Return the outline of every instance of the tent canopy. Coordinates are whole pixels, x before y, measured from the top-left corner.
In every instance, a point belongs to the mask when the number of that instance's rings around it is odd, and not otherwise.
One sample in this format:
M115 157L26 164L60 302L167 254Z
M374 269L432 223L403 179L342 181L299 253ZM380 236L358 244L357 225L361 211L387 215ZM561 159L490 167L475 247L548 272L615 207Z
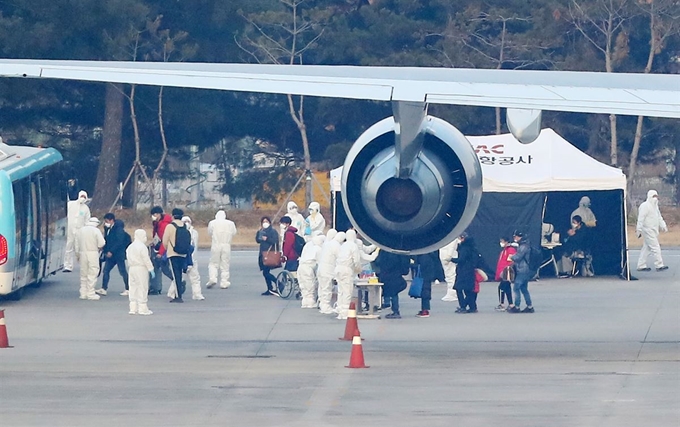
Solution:
M538 138L532 144L522 144L509 134L486 136L471 136L467 137L477 153L480 160L483 174L483 192L510 192L514 193L598 190L626 190L626 178L621 170L601 163L579 150L551 129L547 128L542 130ZM331 171L331 192L341 191L342 166Z
M477 153L481 163L483 174L483 192L540 192L626 189L626 178L621 170L601 163L579 150L551 129L547 128L542 130L538 138L532 144L522 144L509 134L467 137Z

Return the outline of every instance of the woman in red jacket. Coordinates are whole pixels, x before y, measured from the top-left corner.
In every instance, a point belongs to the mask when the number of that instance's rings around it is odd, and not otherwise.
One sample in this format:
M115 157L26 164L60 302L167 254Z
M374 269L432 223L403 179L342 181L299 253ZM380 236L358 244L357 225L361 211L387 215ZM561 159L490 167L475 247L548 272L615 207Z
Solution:
M502 249L497 263L495 279L499 281L498 292L499 300L499 304L496 308L497 311L505 311L506 307L504 303L507 297L508 305L513 304L511 284L514 279L514 270L512 266L513 263L510 257L516 253L516 244L506 237L500 237L500 245Z

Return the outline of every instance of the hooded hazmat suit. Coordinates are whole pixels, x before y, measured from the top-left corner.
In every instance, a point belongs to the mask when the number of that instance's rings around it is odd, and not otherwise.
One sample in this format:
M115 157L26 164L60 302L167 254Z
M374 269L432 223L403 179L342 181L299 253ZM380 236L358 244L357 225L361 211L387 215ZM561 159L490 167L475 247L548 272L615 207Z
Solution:
M202 294L200 278L196 256L196 252L198 248L199 236L198 232L193 225L190 216L186 216L181 219L189 229L191 236L191 244L194 249L191 255L192 265L188 266L187 273L192 289L192 300L204 300L205 298Z
M297 235L304 236L306 223L304 217L299 213L299 209L296 203L290 200L287 205L287 213L284 215L291 218L291 226L295 228ZM282 248L283 238L285 231L284 227L281 227L281 231L280 235L282 240L280 241Z
M334 272L336 264L337 255L341 246L345 239L345 232L338 232L334 229L330 229L327 233L325 241L322 246L318 266L317 274L319 286L318 295L319 293L319 306L321 314L330 314L334 313L332 306L331 306Z
M643 244L638 262L637 269L642 270L647 269L647 258L652 254L654 261L654 265L656 269L665 269L661 254L661 250L658 238L659 231L668 232L667 226L661 215L658 205L658 193L654 190L649 190L647 196L647 200L641 204L638 210L638 219L636 229L637 236L643 238Z
M85 191L79 191L77 200L71 200L67 202L67 239L64 260L64 271L68 272L72 271L74 266L75 246L75 242L78 232L89 220L91 215L90 210L87 204L88 196Z
M458 246L461 242L459 238L455 238L452 242L440 249L439 254L440 259L444 272L447 288L447 292L441 301L452 302L458 301L456 290L453 288L456 278L456 264L451 260L458 257Z
M233 237L238 232L233 221L226 219L226 214L223 210L219 210L215 215L215 219L210 221L208 225L208 232L211 237L211 255L209 265L209 280L207 285L208 289L218 283L218 269L221 273L219 282L220 288L225 289L230 286L230 270L231 244Z
M311 202L309 206L309 216L305 220L305 236L308 238L314 234L314 232L323 232L326 226L326 222L324 218L320 212L320 204L317 202Z
M325 238L323 234L319 233L311 237L310 241L305 244L299 259L299 264L297 272L298 282L302 296L301 308L317 308L317 296L318 292L317 275L317 268L321 253L322 248Z
M356 276L361 270L361 251L356 242L356 232L351 229L347 231L345 236L346 240L341 246L337 258L335 272L335 277L338 284L338 297L337 301L338 319L342 320L347 318L349 306L351 301L353 290L354 280Z
M137 229L134 233L134 237L133 241L126 250L126 255L128 263L129 287L129 314L133 314L148 315L152 314L147 305L149 285L149 274L154 275L154 267L151 261L147 244L147 236L145 230L141 229Z
M574 216L578 215L582 218L582 222L589 227L596 227L596 218L594 214L590 208L591 204L589 197L585 196L581 198L579 203L579 207L573 211L570 217L570 221L573 221Z
M75 247L76 255L80 264L80 299L97 300L101 298L96 294L94 289L100 268L99 259L100 250L104 247L105 241L102 233L99 229L99 219L91 217L85 225L78 232L75 242Z

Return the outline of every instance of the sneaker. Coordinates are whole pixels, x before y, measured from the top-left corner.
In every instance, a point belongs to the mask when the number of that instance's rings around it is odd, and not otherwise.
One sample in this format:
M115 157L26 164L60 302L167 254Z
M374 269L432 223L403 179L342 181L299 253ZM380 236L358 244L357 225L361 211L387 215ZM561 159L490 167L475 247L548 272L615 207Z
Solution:
M520 309L518 307L514 306L510 307L508 307L507 312L510 313L520 313Z
M154 313L150 310L149 310L145 312L140 312L137 314L145 316L151 315Z
M102 296L106 296L107 294L107 290L102 288L95 290L95 293Z
M124 291L119 294L122 296L129 296L129 291L127 290Z
M129 311L128 315L129 314L130 315L134 315L138 314L134 311Z
M390 313L385 316L386 319L401 319L401 315L398 313Z
M206 288L209 289L213 287L218 283L210 281L206 284Z
M267 290L262 293L261 292L261 296L269 296L273 295L273 292L271 290Z
M95 294L96 295L88 296L85 298L88 300L100 300L100 296Z
M430 317L429 310L420 310L416 315L416 317L422 318L426 318Z
M192 299L195 300L199 301L204 300L205 300L205 297L201 295L197 296L193 296Z
M500 312L505 311L506 311L506 307L501 304L499 304L499 305L495 307L495 310Z
M572 276L568 273L560 273L558 276L558 278L568 278Z
M669 269L669 267L664 265L664 266L657 268L656 267L656 271L663 271Z
M472 309L468 309L465 313L477 313L478 311L477 309L471 310Z
M535 311L533 307L526 307L525 309L521 310L521 313L534 313L534 311Z
M331 309L329 310L319 310L319 313L325 315L338 314Z
M651 271L651 268L647 267L641 267L636 269L638 270L636 271L646 272Z
M221 289L228 289L230 286L230 284L225 286L220 286Z
M455 313L466 313L467 311L466 309L459 307L455 310Z
M87 300L87 296L83 295L81 295L80 294L79 299L83 300Z
M275 296L280 296L280 293L275 289L271 289L267 291L269 292L268 293Z
M183 303L183 300L180 298L175 298L168 301L171 303Z
M72 271L72 269L66 268L65 268L61 271L64 273L71 273Z
M391 305L389 304L384 304L379 308L382 310L389 308L391 308Z
M160 290L149 290L148 293L148 295L159 295L163 292Z

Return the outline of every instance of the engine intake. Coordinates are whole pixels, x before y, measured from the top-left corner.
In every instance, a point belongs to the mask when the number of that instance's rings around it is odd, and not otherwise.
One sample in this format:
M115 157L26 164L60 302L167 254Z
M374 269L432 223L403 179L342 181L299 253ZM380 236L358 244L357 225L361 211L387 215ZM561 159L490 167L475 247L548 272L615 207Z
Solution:
M422 254L438 249L451 242L470 224L478 208L482 192L482 172L475 152L463 134L447 122L431 116L425 116L420 132L424 135L422 148L413 165L412 173L406 178L398 178L398 166L395 154L395 119L390 117L378 122L363 133L351 148L345 161L342 178L343 204L349 218L356 229L369 240L384 249L394 252L408 254Z

